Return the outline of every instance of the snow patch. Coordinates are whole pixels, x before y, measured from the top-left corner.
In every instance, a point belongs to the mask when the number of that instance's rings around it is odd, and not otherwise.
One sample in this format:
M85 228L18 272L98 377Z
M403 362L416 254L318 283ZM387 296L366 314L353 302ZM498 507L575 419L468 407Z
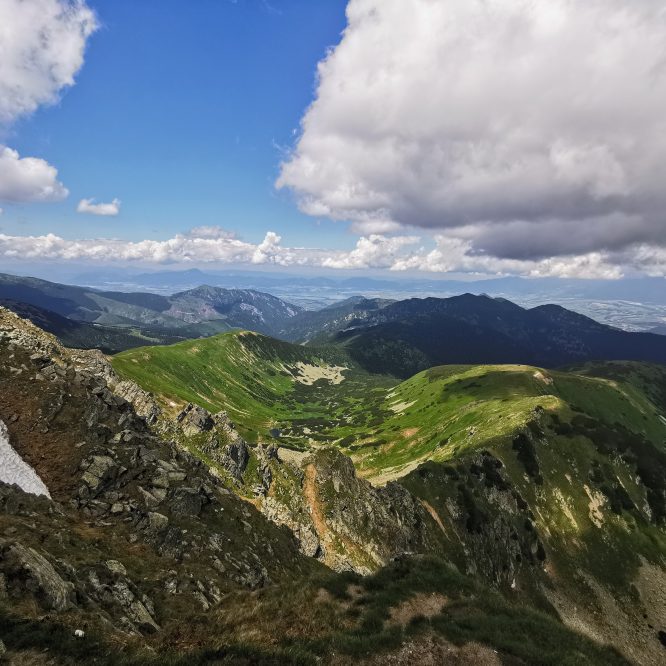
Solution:
M25 492L37 495L44 495L50 498L49 492L47 488L33 468L24 461L9 443L9 435L5 424L0 420L0 481L9 484L16 484Z

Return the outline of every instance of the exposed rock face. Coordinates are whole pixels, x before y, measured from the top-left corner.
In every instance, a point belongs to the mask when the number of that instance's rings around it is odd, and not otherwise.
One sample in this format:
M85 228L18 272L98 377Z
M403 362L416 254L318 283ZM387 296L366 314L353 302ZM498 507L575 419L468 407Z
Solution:
M336 570L367 574L398 556L408 553L436 552L440 549L439 528L420 502L399 484L393 483L383 488L375 488L368 482L358 478L351 459L331 448L317 452L305 460L303 470L278 461L276 456L271 459L272 478L274 482L262 504L263 513L276 523L288 525L298 540L303 553L320 559Z
M112 384L114 393L123 398L132 404L137 415L144 417L149 424L156 424L161 414L161 410L158 405L152 394L142 389L136 383L129 381L117 381Z
M74 586L61 578L48 560L33 549L25 547L20 543L0 539L0 567L3 572L5 587L9 596L14 598L22 596L27 592L31 593L41 600L45 608L59 611L69 610L72 606Z
M511 483L504 470L502 462L489 452L485 451L464 458L456 468L429 463L414 471L406 482L416 493L424 495L437 488L437 499L431 504L425 502L431 514L450 527L445 536L449 555L463 571L480 577L496 586L510 590L521 572L527 572L531 578L537 578L546 558L546 552L534 524L534 517L520 493Z
M409 553L438 552L439 531L432 518L416 499L403 487L396 483L391 483L382 488L373 487L370 483L357 477L352 460L334 450L326 450L317 453L306 463L305 494L311 498L314 515L319 511L325 530L318 530L328 552L333 551L333 543L338 539L355 545L350 551L357 551L356 562L350 561L345 552L336 552L333 560L335 568L342 569L348 566L356 571L365 572L373 569L400 555Z
M186 435L193 435L202 432L210 431L213 428L214 422L209 412L201 407L189 403L186 407L177 417L177 421L181 426Z
M262 503L262 511L267 518L279 525L286 525L292 531L298 542L301 552L309 557L324 559L325 553L321 541L306 507L305 502L298 501L298 508L294 511L292 507L277 500L273 497L267 496ZM350 567L343 567L346 571Z
M222 454L219 458L220 463L236 480L240 481L249 461L250 456L247 445L241 438L235 442L227 445L223 450Z
M164 620L185 608L208 609L220 603L226 592L241 587L257 588L274 579L285 580L312 570L317 565L302 556L291 534L275 526L249 504L227 490L200 460L160 434L155 421L162 418L149 395L119 381L101 354L70 351L59 346L52 337L0 307L0 419L6 423L15 450L41 475L54 500L25 494L19 488L0 484L0 593L16 601L30 597L44 610L76 612L84 609L89 619L96 617L122 631L145 633L158 631ZM215 418L194 406L181 419L186 430L207 433L217 421L226 428L223 417ZM236 443L234 463L247 465L247 449ZM151 583L144 583L145 571L150 570ZM179 596L177 605L168 600Z

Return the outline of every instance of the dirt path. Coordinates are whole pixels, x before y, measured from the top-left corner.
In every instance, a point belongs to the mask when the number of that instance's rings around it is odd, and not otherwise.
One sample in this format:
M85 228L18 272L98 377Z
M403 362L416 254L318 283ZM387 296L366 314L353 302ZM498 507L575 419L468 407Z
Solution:
M330 531L324 517L324 513L317 493L316 482L317 469L312 463L306 466L304 471L305 475L304 479L303 492L305 498L308 504L311 508L311 514L314 525L319 538L323 541L329 536Z
M443 533L446 533L446 530L442 521L439 515L433 506L423 499L419 500L422 505L428 512L432 517L438 525Z

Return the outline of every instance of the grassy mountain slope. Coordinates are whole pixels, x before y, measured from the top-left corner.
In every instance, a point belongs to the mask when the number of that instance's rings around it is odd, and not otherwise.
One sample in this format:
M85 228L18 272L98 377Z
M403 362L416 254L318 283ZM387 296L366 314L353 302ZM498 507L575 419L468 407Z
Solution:
M643 435L657 447L666 442L666 422L662 418L666 409L650 392L650 375L663 376L661 367L627 363L614 366L635 373L632 381L609 379L602 375L607 365L588 366L584 372L559 372L518 365L478 366L442 366L425 371L396 386L376 408L382 415L381 424L370 431L358 431L359 438L352 443L345 442L356 459L361 470L372 475L386 475L387 470L400 468L425 459L444 461L468 451L491 445L526 427L542 412L553 414L566 423L583 413L612 428L617 422L632 432Z
M167 411L179 409L188 402L198 404L212 412L226 411L245 437L252 441L270 438L270 431L279 429L282 442L306 447L309 438L326 441L326 435L335 425L348 419L366 421L368 416L363 401L374 392L381 394L382 388L392 382L388 378L370 375L359 369L338 349L317 349L294 345L250 332L222 334L211 338L183 342L172 346L139 348L115 356L112 361L115 369L158 396Z
M425 371L401 383L384 376L365 373L337 349L296 346L246 331L165 346L133 349L113 357L114 368L156 395L168 411L178 410L190 401L214 412L224 410L251 441L271 439L271 430L279 430L281 442L302 448L321 443L335 444L353 457L361 473L372 478L393 479L424 460L443 461L507 438L534 420L536 412L549 412L568 423L580 412L611 427L617 422L657 445L666 440L666 422L661 417L666 410L651 400L661 399L648 393L657 389L660 366L626 363L588 365L578 371L558 372L520 365L443 366ZM612 378L604 376L615 368Z
M595 362L556 372L529 365L461 365L433 367L402 382L364 373L344 355L279 342L244 332L172 347L128 351L113 359L115 368L167 400L198 402L210 409L225 408L256 440L271 441L267 429L281 423L290 446L313 452L300 460L300 473L277 461L269 464L272 482L266 496L252 499L264 512L298 532L307 529L326 549L327 564L350 552L357 570L377 567L371 560L386 545L386 535L375 530L387 505L403 525L408 514L415 530L414 550L448 558L461 570L510 596L559 615L569 624L602 641L615 644L639 663L653 663L661 654L660 632L666 625L666 608L659 591L666 583L666 367L636 362ZM391 480L384 495L365 486L337 457L320 448L327 444L350 456L359 475L380 486ZM251 462L238 490L252 498L261 462ZM296 380L299 362L328 374L310 386ZM407 510L401 487L427 511ZM335 378L331 367L346 368Z

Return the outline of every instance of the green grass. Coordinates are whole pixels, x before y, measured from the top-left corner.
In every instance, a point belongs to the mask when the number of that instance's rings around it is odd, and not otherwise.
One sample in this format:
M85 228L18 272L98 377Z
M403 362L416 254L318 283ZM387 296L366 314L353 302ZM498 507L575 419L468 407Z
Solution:
M306 348L247 332L232 332L201 340L193 340L166 347L145 347L121 353L112 359L114 367L120 374L132 379L157 396L167 410L172 412L188 402L198 404L212 412L226 411L244 436L251 441L270 439L270 430L279 429L283 443L304 447L309 440L326 442L333 441L326 433L353 414L358 416L362 411L362 401L368 395L391 382L385 377L370 375L358 369L344 354L336 350ZM327 375L315 381L316 373L323 370ZM314 373L311 380L305 375Z
M448 461L475 450L511 442L516 433L527 428L536 421L541 413L557 414L568 423L578 410L611 427L620 422L629 430L644 437L659 448L666 439L666 422L659 417L663 413L636 384L571 372L547 371L529 366L511 365L487 366L443 366L420 373L390 390L375 409L383 415L382 422L370 431L357 430L353 443L346 442L362 474L387 479L407 472L417 463L427 460Z
M558 414L565 423L581 412L613 428L617 422L661 448L666 440L666 394L666 371L646 364L593 364L566 372L547 371L524 365L445 366L424 371L401 383L387 377L363 372L338 349L315 349L286 343L253 333L236 332L164 347L149 347L126 351L112 358L115 369L158 396L167 411L174 411L191 401L213 412L225 410L248 441L268 441L272 429L280 430L280 444L304 450L319 445L336 445L353 458L360 474L381 481L398 478L426 460L449 461L474 450L511 441L516 432L526 429L541 412ZM337 382L323 377L310 385L299 381L299 366L316 371L342 367Z

